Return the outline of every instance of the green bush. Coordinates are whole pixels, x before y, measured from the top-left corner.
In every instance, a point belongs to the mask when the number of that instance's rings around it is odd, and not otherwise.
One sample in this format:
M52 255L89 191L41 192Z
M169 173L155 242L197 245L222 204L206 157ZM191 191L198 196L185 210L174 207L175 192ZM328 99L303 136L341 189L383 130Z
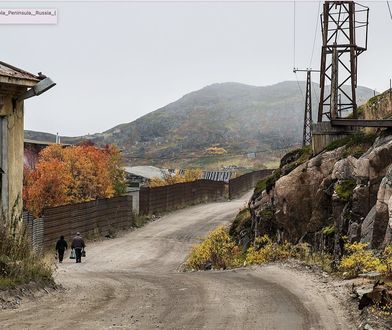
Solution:
M254 192L254 194L260 195L258 194L260 194L265 190L267 185L267 181L269 177L265 178L257 182Z
M348 144L350 140L350 138L352 137L348 136L341 139L336 140L330 143L325 149L327 151L331 151L344 146Z
M134 214L133 223L133 227L139 228L144 226L146 224L151 220L149 216L146 215Z
M357 112L358 118L363 118L364 114L364 105L363 105L359 107L358 106ZM349 119L353 119L354 117L353 118L353 113L351 113L345 118Z
M275 214L273 209L271 208L273 207L267 207L263 209L262 209L260 213L260 216L262 219L270 221L274 219Z
M353 195L353 191L356 185L356 181L352 179L346 179L348 180L343 180L337 183L335 187L335 191L336 193L339 197L341 199L344 201L348 201L352 196Z
M333 225L329 225L331 226L327 226L322 229L322 231L323 235L327 236L331 236L331 235L335 234L336 230L336 227Z
M348 148L356 146L364 145L369 146L374 143L376 136L376 134L372 133L365 133L361 131L338 140L336 140L330 143L325 149L327 151L331 151L336 149L340 147L346 146Z
M237 215L231 226L230 225L229 235L237 239L242 230L247 229L251 227L251 216L250 212L248 208L244 208L246 209L241 210Z

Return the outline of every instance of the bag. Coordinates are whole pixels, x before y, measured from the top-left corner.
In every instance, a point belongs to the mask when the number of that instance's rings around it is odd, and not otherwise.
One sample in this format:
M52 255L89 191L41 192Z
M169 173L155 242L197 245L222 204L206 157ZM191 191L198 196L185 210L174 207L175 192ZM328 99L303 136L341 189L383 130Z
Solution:
M71 250L70 259L76 259L76 257L75 250L73 249Z
M82 257L86 257L86 252L83 248L82 253L81 257L82 255Z

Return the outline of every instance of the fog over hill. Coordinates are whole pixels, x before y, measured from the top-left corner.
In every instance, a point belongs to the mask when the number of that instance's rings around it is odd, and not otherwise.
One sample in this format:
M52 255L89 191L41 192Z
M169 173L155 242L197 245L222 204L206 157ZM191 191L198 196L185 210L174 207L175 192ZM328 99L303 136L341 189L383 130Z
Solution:
M132 122L121 124L104 132L81 137L62 137L63 142L75 143L87 139L99 144L114 144L123 149L127 162L132 164L151 163L161 164L169 158L194 157L204 156L206 147L219 146L227 150L228 154L238 154L257 151L272 151L301 142L304 107L304 100L297 81L286 81L271 86L259 87L236 83L221 83L211 85L185 95L178 100L148 114ZM25 138L54 141L56 137L51 134L29 131L25 131ZM373 91L364 87L357 87L358 103L362 103L373 96ZM313 112L316 119L319 89L317 84L313 84ZM304 82L299 82L300 86L303 92L305 87Z

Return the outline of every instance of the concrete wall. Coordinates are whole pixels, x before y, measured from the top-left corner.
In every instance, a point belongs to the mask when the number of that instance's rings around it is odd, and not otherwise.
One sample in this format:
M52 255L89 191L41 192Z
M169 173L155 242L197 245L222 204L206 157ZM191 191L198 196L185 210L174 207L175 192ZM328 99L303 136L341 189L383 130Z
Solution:
M23 102L17 102L14 109L12 98L13 94L0 95L1 99L0 105L1 127L0 143L1 145L1 166L5 174L2 175L1 204L4 216L9 219L22 216L22 200L23 178L23 159L24 137L24 115ZM19 89L15 93L23 91Z
M355 133L355 131L345 127L332 127L330 122L322 122L313 124L312 129L312 146L313 154L315 155L319 153L325 149L331 142L341 139Z
M139 213L139 198L140 188L128 188L127 194L130 196L132 196L132 207L134 214L138 215Z

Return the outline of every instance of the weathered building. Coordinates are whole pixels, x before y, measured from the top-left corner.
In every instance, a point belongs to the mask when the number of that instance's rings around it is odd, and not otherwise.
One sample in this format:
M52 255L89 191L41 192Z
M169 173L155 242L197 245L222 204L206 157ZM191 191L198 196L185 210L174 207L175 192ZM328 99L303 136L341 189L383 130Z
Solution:
M30 169L34 168L39 159L39 153L44 149L49 146L56 144L58 144L64 147L70 146L70 144L65 144L57 142L43 141L28 139L24 139L24 166Z
M168 170L158 168L154 166L133 166L131 167L124 167L124 171L125 171L128 184L129 187L139 187L148 185L150 180L156 178L162 179L169 174Z
M200 178L207 180L217 181L230 182L228 181L234 177L235 177L235 173L230 171L203 171L202 173L202 177Z
M2 171L1 178L1 196L0 203L2 220L7 219L16 218L21 216L22 206L23 171L24 153L24 99L41 94L55 84L43 75L35 75L0 61L0 166Z

